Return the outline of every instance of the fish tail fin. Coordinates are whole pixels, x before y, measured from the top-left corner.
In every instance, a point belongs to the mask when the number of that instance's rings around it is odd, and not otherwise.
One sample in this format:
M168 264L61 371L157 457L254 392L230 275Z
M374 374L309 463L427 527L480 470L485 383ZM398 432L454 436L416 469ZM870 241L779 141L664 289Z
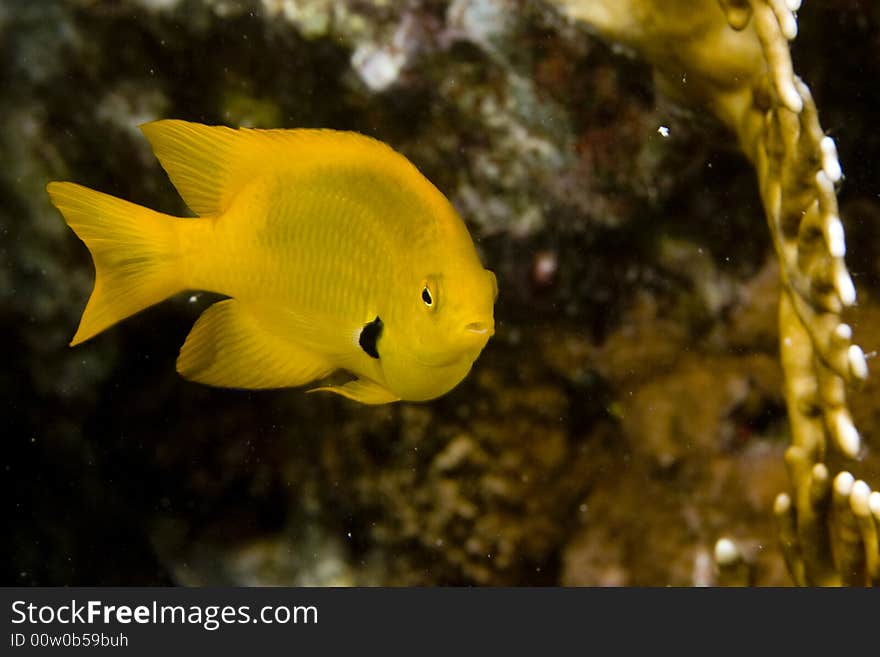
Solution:
M174 218L100 192L69 182L52 182L47 185L47 192L69 226L86 245L91 253L96 271L94 288L84 311L77 331L69 345L74 346L92 337L116 323L184 289L180 276L181 264L178 229Z

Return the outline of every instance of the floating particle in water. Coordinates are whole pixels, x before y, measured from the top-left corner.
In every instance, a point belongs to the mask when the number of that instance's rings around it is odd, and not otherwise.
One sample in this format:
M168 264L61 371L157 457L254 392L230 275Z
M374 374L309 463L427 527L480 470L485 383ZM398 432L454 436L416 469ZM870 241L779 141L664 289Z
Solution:
M549 287L555 282L558 271L558 256L556 252L548 249L537 251L533 257L532 270L532 281L539 287Z

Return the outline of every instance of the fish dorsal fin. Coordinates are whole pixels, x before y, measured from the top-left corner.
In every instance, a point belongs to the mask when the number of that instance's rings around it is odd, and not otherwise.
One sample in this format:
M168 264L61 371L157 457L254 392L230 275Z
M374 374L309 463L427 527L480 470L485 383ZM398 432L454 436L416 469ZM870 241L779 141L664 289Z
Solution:
M278 136L274 140L271 135L282 131L238 130L222 126L209 126L178 120L160 120L140 126L165 171L188 206L199 216L218 215L225 211L234 195L266 165L272 151L277 149Z
M333 368L325 359L306 349L272 334L260 325L259 321L236 300L230 299L213 304L200 316L183 345L177 361L177 370L184 378L213 386L249 389L260 389L299 386L327 375Z
M380 163L385 174L397 171L398 175L421 181L421 177L413 165L385 144L369 137L353 132L324 129L257 129L210 126L174 119L164 119L140 126L165 171L188 206L200 216L222 214L229 206L236 193L251 181L269 171L277 171L294 163L323 162L357 162L374 166Z
M388 403L399 401L399 397L379 384L367 379L356 379L340 386L325 386L308 390L309 393L316 392L331 392L365 404L375 405Z

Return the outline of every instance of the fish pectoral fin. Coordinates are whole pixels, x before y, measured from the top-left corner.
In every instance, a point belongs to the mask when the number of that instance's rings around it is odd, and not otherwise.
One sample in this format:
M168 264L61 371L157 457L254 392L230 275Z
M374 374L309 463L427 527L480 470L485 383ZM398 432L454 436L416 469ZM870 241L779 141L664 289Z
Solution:
M309 393L316 392L331 392L365 404L376 405L394 402L401 400L398 396L379 384L367 379L356 379L340 386L326 386L315 388L308 390Z
M181 349L176 366L179 373L186 379L213 386L249 389L261 389L300 386L329 374L335 368L320 356L269 332L234 298L213 304L199 317Z

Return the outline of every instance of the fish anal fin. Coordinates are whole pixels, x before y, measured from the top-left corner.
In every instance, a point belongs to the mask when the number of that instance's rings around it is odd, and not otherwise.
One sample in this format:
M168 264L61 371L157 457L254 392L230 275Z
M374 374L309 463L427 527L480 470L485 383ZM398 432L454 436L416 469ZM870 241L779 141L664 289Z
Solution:
M390 403L401 400L398 396L379 384L367 379L356 379L340 386L333 385L320 387L308 390L309 393L318 392L331 392L365 404L374 405Z
M229 299L212 305L198 319L184 343L177 361L177 371L186 379L213 386L249 389L261 389L299 386L323 377L335 369L322 357L267 331L238 300Z

